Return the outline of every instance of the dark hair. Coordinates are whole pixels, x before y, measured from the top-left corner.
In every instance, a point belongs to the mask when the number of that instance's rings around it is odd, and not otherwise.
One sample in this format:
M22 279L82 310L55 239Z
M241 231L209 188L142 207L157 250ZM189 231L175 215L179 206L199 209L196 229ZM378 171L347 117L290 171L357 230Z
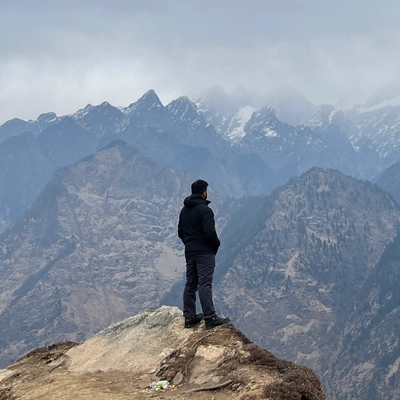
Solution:
M198 180L194 182L193 182L191 186L192 195L193 194L201 194L207 190L208 183L206 181L202 180Z

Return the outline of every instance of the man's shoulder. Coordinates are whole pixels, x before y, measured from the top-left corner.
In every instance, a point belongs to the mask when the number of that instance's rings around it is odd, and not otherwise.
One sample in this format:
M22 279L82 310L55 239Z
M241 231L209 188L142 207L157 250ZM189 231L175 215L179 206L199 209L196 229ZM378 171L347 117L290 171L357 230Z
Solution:
M184 213L188 213L186 212L192 213L192 212L204 214L209 212L213 212L211 208L209 207L210 201L208 200L203 200L202 198L202 201L197 201L196 204L191 203L185 204L184 202L184 206L181 210L181 214Z
M184 212L195 213L203 215L207 213L212 212L212 209L205 203L201 204L199 204L193 207L184 207L181 212Z
M199 212L201 212L205 214L206 213L212 213L213 215L213 210L209 207L208 203L203 203L205 204L201 204L198 209L199 209Z

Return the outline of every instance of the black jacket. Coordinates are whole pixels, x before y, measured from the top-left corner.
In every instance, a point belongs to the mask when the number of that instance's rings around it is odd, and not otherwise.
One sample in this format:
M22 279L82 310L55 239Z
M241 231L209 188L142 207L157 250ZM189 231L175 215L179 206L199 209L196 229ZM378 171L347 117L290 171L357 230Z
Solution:
M214 214L212 210L208 205L211 201L204 200L200 194L193 194L184 200L184 206L180 213L178 227L178 235L185 245L185 255L216 254L220 245L220 241L217 235L215 228Z

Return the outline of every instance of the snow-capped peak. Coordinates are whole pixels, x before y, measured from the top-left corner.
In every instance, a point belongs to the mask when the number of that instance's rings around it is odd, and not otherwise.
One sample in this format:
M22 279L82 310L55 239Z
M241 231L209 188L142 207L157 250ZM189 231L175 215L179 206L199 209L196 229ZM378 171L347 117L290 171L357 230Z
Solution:
M94 107L93 105L89 104L85 107L86 108L81 109L74 113L75 114L70 115L74 120L78 120L81 119L91 111Z
M256 109L250 106L245 106L240 109L233 117L223 137L228 141L232 143L238 143L245 135L244 127L249 120Z

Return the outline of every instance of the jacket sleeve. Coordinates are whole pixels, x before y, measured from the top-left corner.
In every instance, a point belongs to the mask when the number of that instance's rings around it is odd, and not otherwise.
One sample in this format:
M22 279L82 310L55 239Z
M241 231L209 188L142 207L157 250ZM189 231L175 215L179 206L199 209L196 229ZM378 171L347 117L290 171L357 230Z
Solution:
M205 239L214 251L214 254L216 254L220 245L220 241L217 235L215 228L214 214L212 210L212 209L207 206L202 218L203 230Z
M178 236L182 241L182 242L184 241L183 230L181 217L181 213L179 217L178 228Z

